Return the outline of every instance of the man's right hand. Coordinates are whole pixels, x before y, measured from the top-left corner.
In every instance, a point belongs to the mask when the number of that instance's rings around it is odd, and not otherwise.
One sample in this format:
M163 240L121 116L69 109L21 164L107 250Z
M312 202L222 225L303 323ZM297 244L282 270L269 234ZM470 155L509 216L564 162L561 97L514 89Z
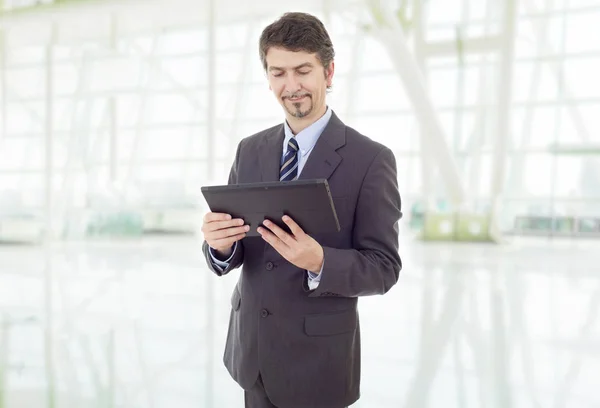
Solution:
M250 227L244 224L243 219L231 219L230 214L217 213L209 212L204 216L202 230L205 240L211 248L215 250L220 257L226 258L230 256L232 252L232 248L235 242L244 238Z

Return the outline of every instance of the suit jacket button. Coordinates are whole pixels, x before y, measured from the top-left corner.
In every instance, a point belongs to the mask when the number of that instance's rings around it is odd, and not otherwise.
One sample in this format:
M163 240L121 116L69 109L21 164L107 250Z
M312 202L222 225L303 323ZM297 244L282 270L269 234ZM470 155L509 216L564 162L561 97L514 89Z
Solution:
M262 317L265 318L266 318L269 314L268 310L264 309L262 309L261 314Z
M266 265L266 269L270 271L271 270L272 270L274 266L272 262L268 262Z

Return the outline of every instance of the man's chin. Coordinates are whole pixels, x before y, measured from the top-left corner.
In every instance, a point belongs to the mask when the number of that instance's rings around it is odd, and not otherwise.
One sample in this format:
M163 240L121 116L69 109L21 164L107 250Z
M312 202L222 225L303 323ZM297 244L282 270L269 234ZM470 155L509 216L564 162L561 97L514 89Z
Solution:
M296 118L303 118L309 115L312 111L312 107L311 105L308 109L304 110L299 109L300 107L295 104L294 103L292 107L288 107L286 103L284 106L287 112L292 116Z
M308 110L304 111L294 110L295 111L288 110L288 113L292 116L299 119L307 117L311 112L313 110Z

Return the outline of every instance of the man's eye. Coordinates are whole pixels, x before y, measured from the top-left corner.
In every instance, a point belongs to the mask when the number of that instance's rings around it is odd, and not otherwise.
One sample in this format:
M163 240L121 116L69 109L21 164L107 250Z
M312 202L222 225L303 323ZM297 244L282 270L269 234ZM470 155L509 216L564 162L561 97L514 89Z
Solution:
M298 73L301 75L306 75L310 73L310 71L299 71Z
M279 77L283 75L283 73L273 73L274 78L275 77Z

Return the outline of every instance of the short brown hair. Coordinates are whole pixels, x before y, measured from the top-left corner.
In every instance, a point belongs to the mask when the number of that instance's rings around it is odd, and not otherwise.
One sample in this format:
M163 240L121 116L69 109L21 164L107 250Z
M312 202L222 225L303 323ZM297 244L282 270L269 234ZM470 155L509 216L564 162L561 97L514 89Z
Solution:
M261 61L265 70L267 69L266 55L270 47L280 47L292 51L304 51L310 53L316 53L319 60L325 69L329 67L334 58L335 54L332 42L324 25L319 19L312 15L306 13L294 12L288 12L264 29L261 35L259 43L259 50Z

